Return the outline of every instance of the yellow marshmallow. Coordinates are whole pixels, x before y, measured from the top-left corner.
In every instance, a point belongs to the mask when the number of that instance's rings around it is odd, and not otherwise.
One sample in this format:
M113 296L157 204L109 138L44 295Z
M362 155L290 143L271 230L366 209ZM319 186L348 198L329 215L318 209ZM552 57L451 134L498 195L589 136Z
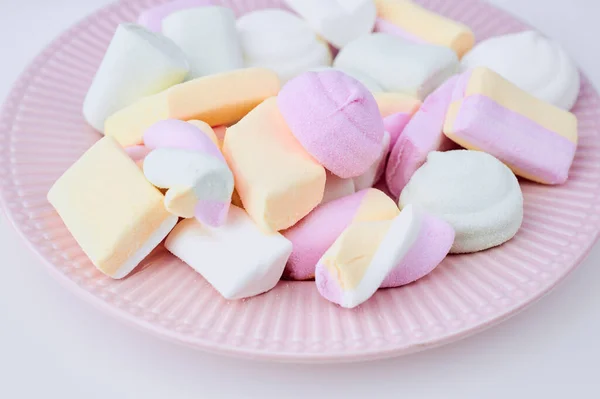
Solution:
M362 280L364 275L391 226L394 220L384 220L380 221L360 222L351 224L338 238L323 257L323 264L329 271L331 275L338 277L341 290L351 290L356 288ZM344 271L339 270L339 265L344 265Z
M56 210L75 239L96 267L104 273L114 278L121 278L125 276L158 245L176 224L178 218L166 211L163 202L163 195L145 179L144 174L113 138L105 137L95 144L58 179L48 193L48 200Z
M279 78L273 71L262 68L247 68L224 73L206 76L173 86L162 92L152 96L146 97L110 116L105 123L105 135L113 137L123 146L141 144L144 131L158 121L170 118L184 120L198 119L211 126L224 125L235 123L266 98L277 95L280 88Z
M421 101L414 97L402 93L382 92L378 92L373 94L379 108L381 116L384 118L397 113L407 113L412 115L421 107Z
M465 25L432 12L408 0L375 0L378 17L383 19L397 26L408 34L429 43L448 47L455 51L460 58L474 46L475 39L472 31Z
M223 152L235 178L235 186L245 209L254 221L265 231L278 231L290 227L306 215L322 201L325 184L325 170L303 148L292 134L279 111L275 97L264 101L235 125L227 129L227 133L223 146Z

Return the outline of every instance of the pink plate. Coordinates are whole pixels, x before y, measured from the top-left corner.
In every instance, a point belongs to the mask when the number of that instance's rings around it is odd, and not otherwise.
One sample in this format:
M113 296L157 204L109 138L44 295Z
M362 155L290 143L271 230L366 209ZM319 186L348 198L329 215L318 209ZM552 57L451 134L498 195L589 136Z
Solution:
M344 310L322 299L312 282L282 282L271 292L248 300L233 302L224 300L197 274L164 250L157 250L131 277L116 282L98 272L82 252L46 199L48 188L100 135L85 124L81 111L83 98L117 24L126 21L134 21L139 13L160 0L132 0L114 4L88 17L54 41L23 73L6 101L0 120L0 170L2 204L15 227L56 277L75 293L121 319L161 337L207 351L264 359L313 362L353 361L401 355L456 340L483 329L506 318L546 293L580 263L596 240L600 229L600 141L597 124L600 120L599 98L585 78L575 111L580 122L580 143L569 182L563 186L553 188L524 182L525 218L523 226L516 238L502 247L476 254L450 257L429 276L404 288L381 290L368 302L354 310ZM479 40L495 35L522 30L527 26L507 14L477 0L423 0L425 6L471 26ZM269 6L280 6L280 1L229 0L224 2L239 13Z

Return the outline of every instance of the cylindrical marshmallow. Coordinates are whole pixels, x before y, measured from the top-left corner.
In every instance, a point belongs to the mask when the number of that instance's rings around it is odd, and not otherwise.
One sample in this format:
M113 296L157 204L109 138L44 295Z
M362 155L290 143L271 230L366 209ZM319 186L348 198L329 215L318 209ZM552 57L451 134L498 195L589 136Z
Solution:
M146 96L157 93L183 81L189 70L188 63L182 51L169 39L158 33L151 32L139 25L126 23L119 25L88 91L83 104L83 114L87 122L98 131L103 132L105 121L109 116Z
M414 173L425 161L430 151L445 151L456 146L442 132L446 114L450 104L452 95L458 76L453 76L435 91L429 95L398 137L396 142L391 151L386 170L386 180L391 193L397 198Z
M384 135L383 122L376 102L373 96L364 86L354 79L339 71L306 72L286 84L277 97L280 111L293 134L312 157L327 169L338 176L344 178L359 176L368 170L380 156Z
M302 73L316 67L331 65L331 55L328 45L317 36L305 22L296 16L286 11L275 9L265 9L249 13L238 19L237 24L246 66L251 67L262 67L275 70L283 83Z
M569 171L575 156L578 140L578 118L573 114L537 98L508 81L495 72L485 67L478 67L462 74L456 84L443 128L444 134L453 141L465 148L487 152L506 164L519 176L545 184L562 184L568 179Z
M190 219L180 222L166 239L165 246L169 251L189 265L200 274L226 299L238 299L255 296L272 289L279 281L284 267L292 249L292 244L280 234L266 234L261 231L243 209L232 206L225 224L217 229Z
M247 68L199 78L179 84L155 95L143 98L109 117L105 124L105 134L113 137L123 146L141 144L144 131L158 121L167 119L194 120L202 120L211 126L226 125L235 123L266 98L277 95L280 88L280 80L274 72L263 68Z
M206 6L217 5L219 2L215 0L176 0L155 6L146 10L139 15L137 23L152 31L161 32L163 19L175 12L186 9Z
M363 36L350 43L342 49L335 59L334 66L341 68L351 68L372 77L385 90L391 92L400 92L423 99L449 77L458 71L458 59L455 53L448 48L434 45L409 43L397 37L382 32Z
M354 222L385 220L393 219L400 212L393 200L377 189L368 189L338 199L319 206L294 226L283 232L284 236L293 243L293 250L284 273L284 278L295 280L305 280L314 278L315 268L318 260L349 225Z
M190 64L190 71L188 79L224 72L244 67L242 52L237 32L234 13L230 8L214 6L201 7L178 11L165 18L162 23L162 33L175 42L184 52Z
M376 31L391 33L400 37L404 40L417 43L428 43L447 47L453 50L459 58L473 47L475 40L474 34L468 26L430 11L409 0L375 0L377 11Z
M353 40L361 36L372 32L376 18L376 8L373 0L285 0L286 4L306 20L310 26L330 43L337 48L341 48Z
M219 226L225 223L231 202L234 185L233 175L215 143L195 125L177 120L167 120L156 123L144 133L144 145L153 151L145 157L143 168L146 178L157 187L169 189L165 196L165 205L168 210L178 216L189 218L195 216L200 222L213 226Z
M265 231L278 231L289 228L309 213L322 201L325 184L325 169L311 157L294 137L277 106L276 97L263 101L239 122L228 129L223 146L223 153L234 174L236 188L245 209L255 222Z
M356 222L347 227L321 258L318 262L315 271L315 283L320 294L329 301L336 303L345 308L354 308L367 300L375 293L395 267L399 265L418 239L423 215L409 206L392 220Z
M97 142L80 157L54 184L48 193L48 200L56 210L71 234L94 265L103 273L113 278L118 279L125 277L156 247L160 244L177 222L178 218L165 210L162 194L145 179L141 171L116 141L109 137L104 137Z

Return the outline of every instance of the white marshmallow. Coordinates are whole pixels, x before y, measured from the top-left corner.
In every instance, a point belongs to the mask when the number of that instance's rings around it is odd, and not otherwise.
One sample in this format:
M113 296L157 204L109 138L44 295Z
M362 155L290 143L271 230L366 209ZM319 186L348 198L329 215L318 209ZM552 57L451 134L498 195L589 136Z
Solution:
M331 54L327 43L320 39L303 20L288 12L276 9L265 9L249 13L238 19L237 24L238 31L241 42L246 67L261 67L268 68L277 72L282 82L286 82L292 78L315 67L331 65Z
M356 192L364 189L373 187L375 183L377 183L385 170L385 166L390 149L390 134L386 130L384 133L384 138L382 142L382 148L380 156L366 172L359 176L353 178Z
M309 25L335 47L340 48L361 36L372 32L375 24L377 14L375 4L372 0L285 0L285 3L307 21Z
M371 77L359 71L357 71L351 68L327 67L320 67L316 68L312 68L311 71L317 72L327 70L336 70L344 73L358 81L364 85L368 89L373 93L384 92L383 88Z
M456 233L455 241L450 253L466 253L484 250L501 244L512 238L519 230L523 217L523 196L516 177L508 167L492 156L483 152L466 150L443 152L432 152L428 155L426 163L416 171L401 193L399 203L401 208L411 204L420 206L426 211L443 219L453 227Z
M165 247L199 273L226 299L238 299L254 296L272 289L279 280L292 250L292 243L278 233L268 235L261 232L244 210L233 205L228 214L227 223L219 228L213 228L199 223L194 219L187 219L179 223L166 239Z
M243 68L244 64L242 52L237 33L234 12L229 8L216 6L192 8L172 13L162 21L162 33L175 42L185 53L190 64L190 72L187 79L192 79L204 76Z
M144 160L143 165L144 174L148 181L157 187L167 189L191 188L196 198L206 201L226 201L231 198L234 185L233 174L224 161L208 154L201 153L197 151L174 148L158 148L150 152ZM193 207L177 216L188 217L194 214ZM170 198L167 191L166 201ZM196 204L190 201L190 205Z
M409 43L398 37L382 32L363 36L344 47L337 56L334 62L334 67L339 68L356 70L373 78L386 92L400 92L423 99L448 78L457 72L459 67L457 55L450 48L434 45Z
M87 122L98 131L103 132L105 121L109 116L143 97L157 93L183 81L189 70L188 63L182 51L169 39L158 33L152 32L139 25L127 23L118 26L104 57L88 91L83 104L83 114Z
M561 46L556 42L545 37L538 32L532 31L527 31L490 38L478 44L464 56L461 63L464 70L480 66L486 66L529 93L545 101L567 110L571 109L577 100L580 88L580 76L576 65Z
M350 195L356 192L355 184L353 178L340 178L339 176L335 175L328 171L326 171L326 181L323 198L320 204L324 204L331 201Z
M390 134L385 130L382 145L381 155L367 171L361 175L356 177L343 179L327 171L325 189L322 204L350 195L361 190L373 187L381 177L385 169L385 165L389 151Z

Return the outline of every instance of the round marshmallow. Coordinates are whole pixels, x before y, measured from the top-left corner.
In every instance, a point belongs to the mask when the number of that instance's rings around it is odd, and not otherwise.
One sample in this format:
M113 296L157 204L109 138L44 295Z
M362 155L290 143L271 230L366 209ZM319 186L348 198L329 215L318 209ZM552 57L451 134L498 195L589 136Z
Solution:
M462 67L466 70L479 66L484 66L493 70L522 89L537 97L558 107L568 110L572 108L576 101L580 90L580 77L576 65L561 46L556 42L545 37L538 32L532 31L523 32L494 37L481 42L465 55L461 62Z
M170 87L183 81L189 70L189 66L184 54L171 40L158 33L152 32L139 25L127 23L118 26L84 100L83 107L83 115L87 122L98 131L103 132L105 121L109 116L146 96L158 93Z
M373 0L285 0L286 4L306 20L311 27L335 47L340 48L358 37L371 33L375 24L376 18L376 8Z
M426 211L443 219L451 225L456 233L454 244L451 253L466 253L484 250L501 244L512 238L519 230L523 217L523 197L516 177L508 167L492 156L483 152L467 150L456 150L444 152L433 152L428 155L426 163L416 171L401 193L399 204L401 208L411 204L420 206Z
M183 50L190 64L190 71L188 79L239 69L244 67L242 52L237 33L234 13L230 8L214 6L193 8L175 12L164 19L162 23L162 33L172 40Z
M344 178L359 176L368 170L380 156L384 137L383 122L376 102L372 94L359 82L341 72L335 71L323 71L321 72L307 72L287 83L279 93L277 100L280 111L294 135L306 150L322 165L337 176Z
M283 83L294 77L315 67L331 65L332 59L328 45L314 33L305 21L286 11L275 9L264 9L249 13L238 19L237 26L245 61L246 67L262 67L275 70Z

